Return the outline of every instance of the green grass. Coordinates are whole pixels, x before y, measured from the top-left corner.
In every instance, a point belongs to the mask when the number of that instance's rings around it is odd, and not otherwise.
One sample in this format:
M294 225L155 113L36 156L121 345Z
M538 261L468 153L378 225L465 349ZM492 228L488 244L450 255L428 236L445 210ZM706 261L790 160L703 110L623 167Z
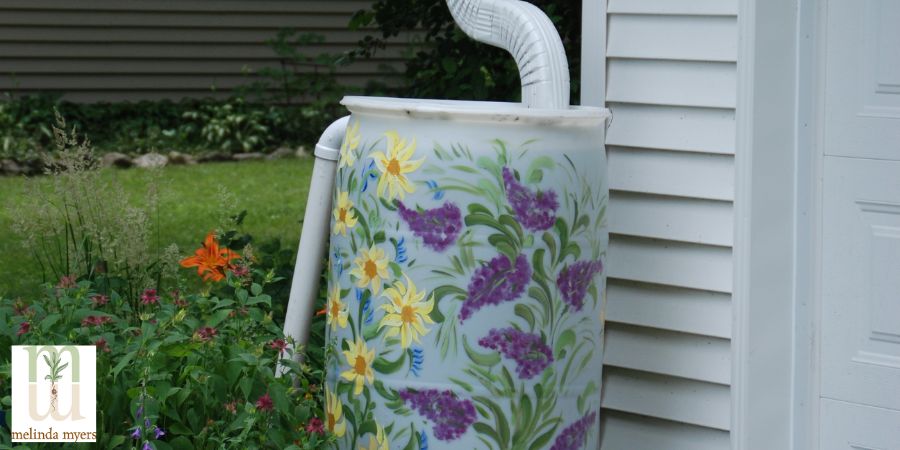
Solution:
M175 242L185 254L193 252L207 233L215 227L220 216L219 186L225 186L235 197L235 210L225 212L235 214L246 209L248 213L241 230L252 235L256 243L278 238L287 249L297 247L313 161L309 159L231 163L214 163L191 166L164 167L161 176L160 218L160 240L163 247ZM41 270L11 229L10 206L21 202L23 185L30 182L46 183L51 180L45 177L29 179L18 177L0 177L0 296L12 297L32 295L41 284ZM102 176L117 178L134 201L141 201L149 181L148 173L142 169L106 170Z

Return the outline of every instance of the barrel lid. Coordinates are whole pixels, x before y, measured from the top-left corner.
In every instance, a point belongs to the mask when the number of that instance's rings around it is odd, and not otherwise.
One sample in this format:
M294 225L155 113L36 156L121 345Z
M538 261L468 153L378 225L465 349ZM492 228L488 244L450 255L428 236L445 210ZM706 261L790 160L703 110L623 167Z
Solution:
M538 125L589 126L601 126L610 116L610 111L605 108L581 106L571 106L567 109L544 109L528 108L520 103L426 99L414 99L360 96L345 96L341 102L352 113L439 120L453 120L508 123L522 123Z

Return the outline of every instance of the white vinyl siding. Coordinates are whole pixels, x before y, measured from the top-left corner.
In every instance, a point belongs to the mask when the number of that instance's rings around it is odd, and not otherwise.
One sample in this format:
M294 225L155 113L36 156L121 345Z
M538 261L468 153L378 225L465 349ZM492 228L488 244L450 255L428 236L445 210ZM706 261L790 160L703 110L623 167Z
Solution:
M371 5L368 0L262 0L258 1L218 0L0 0L0 92L24 93L39 92L65 93L67 99L78 101L113 101L226 95L235 87L254 80L243 71L281 66L277 56L267 44L284 27L322 35L326 41L304 48L306 54L339 53L353 48L370 30L348 30L348 24L353 13ZM338 69L338 80L350 86L361 86L376 80L390 83L397 75L386 75L381 66L397 68L404 51L408 48L409 36L402 36L391 43L372 60L358 62Z
M610 225L609 276L602 421L604 450L723 450L730 449L731 311L732 274L737 30L737 0L608 0L607 32L606 101L614 115L607 136L610 184Z

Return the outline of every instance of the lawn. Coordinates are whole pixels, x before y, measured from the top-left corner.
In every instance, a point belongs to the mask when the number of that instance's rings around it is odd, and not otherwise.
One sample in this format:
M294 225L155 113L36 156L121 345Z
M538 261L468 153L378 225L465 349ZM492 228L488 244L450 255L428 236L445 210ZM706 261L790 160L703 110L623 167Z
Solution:
M161 173L160 220L160 240L164 246L170 243L177 243L184 253L190 253L199 245L206 233L215 227L223 213L236 214L242 210L248 210L242 230L253 235L256 243L278 238L287 248L296 248L300 233L300 222L303 215L313 160L309 159L229 163L213 163L191 166L177 166L164 168ZM23 185L29 182L45 183L50 181L44 177L28 180L20 177L0 178L0 297L30 296L37 289L41 281L41 271L11 230L10 207L21 201ZM106 170L103 175L118 178L134 201L142 201L150 178L146 170L133 169L129 170ZM223 185L233 196L232 211L221 211L220 189Z

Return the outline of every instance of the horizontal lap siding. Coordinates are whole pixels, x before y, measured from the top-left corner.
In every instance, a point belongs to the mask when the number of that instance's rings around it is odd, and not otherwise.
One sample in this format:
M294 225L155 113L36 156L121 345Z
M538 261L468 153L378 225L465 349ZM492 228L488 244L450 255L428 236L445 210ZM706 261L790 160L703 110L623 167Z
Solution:
M326 40L303 49L306 54L340 53L354 48L371 31L346 29L353 12L369 7L370 1L341 0L321 1L158 0L0 0L0 91L65 93L68 99L76 101L105 101L214 96L223 97L236 87L256 80L248 72L280 66L279 59L266 43L283 27L321 34ZM359 87L372 80L396 84L403 55L412 39L411 35L402 35L386 47L374 60L358 62L338 69L338 80L347 85Z
M609 282L607 296L602 449L607 450L726 450L730 445L731 314L736 82L737 0L608 0L607 45L607 103L614 115L606 137L609 158L610 214Z

